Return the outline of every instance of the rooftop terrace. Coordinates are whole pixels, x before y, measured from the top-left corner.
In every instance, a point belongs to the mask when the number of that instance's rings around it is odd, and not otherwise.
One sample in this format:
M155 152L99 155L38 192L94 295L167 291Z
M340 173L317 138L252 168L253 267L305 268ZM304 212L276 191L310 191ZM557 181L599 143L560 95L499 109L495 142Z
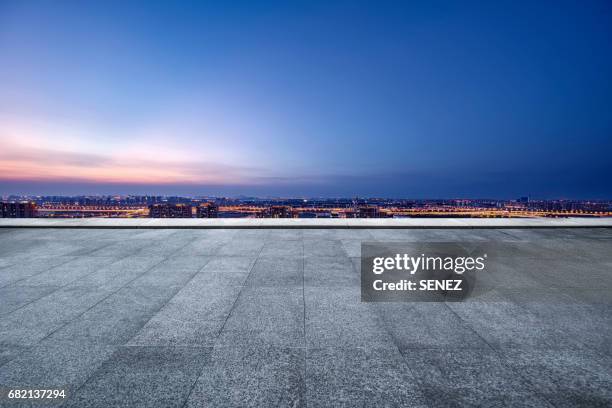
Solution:
M115 229L83 228L101 226L99 219L36 226L43 220L2 220L0 231L0 387L67 388L66 407L93 407L346 406L535 406L610 406L612 402L612 230L603 223L583 224L575 220L559 220L565 223L507 224L508 219L470 225L475 220L422 220L433 229L398 228L409 225L380 225L367 220L354 229L348 223L324 228L291 228L272 219L254 226L218 223L214 229L186 227L180 220L141 220L165 228L117 223ZM361 303L360 298L360 244L369 241L440 242L487 241L503 247L496 258L497 278L482 281L491 288L485 295L457 303ZM23 404L3 398L0 405ZM28 224L42 228L9 228Z

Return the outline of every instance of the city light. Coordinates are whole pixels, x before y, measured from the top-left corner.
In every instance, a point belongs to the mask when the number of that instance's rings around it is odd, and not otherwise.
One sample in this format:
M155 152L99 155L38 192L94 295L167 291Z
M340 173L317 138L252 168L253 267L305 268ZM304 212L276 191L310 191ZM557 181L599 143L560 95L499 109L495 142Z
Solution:
M543 217L612 217L612 201L561 200L530 200L525 197L514 200L486 200L468 199L428 200L392 199L354 199L280 198L276 199L246 198L139 196L10 196L2 202L0 217L15 218L81 218L96 217L129 218L520 218Z

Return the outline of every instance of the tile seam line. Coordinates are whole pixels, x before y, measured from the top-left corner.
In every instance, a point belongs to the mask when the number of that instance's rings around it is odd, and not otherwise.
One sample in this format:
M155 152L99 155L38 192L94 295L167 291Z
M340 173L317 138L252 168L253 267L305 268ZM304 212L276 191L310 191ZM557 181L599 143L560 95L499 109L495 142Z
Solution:
M143 272L120 287L110 293L95 303L84 311L68 321L49 333L38 342L39 344L51 336L56 332L60 330L79 318L86 313L91 310L102 302L114 295L121 290L139 278L147 273L160 264L167 260L167 256L166 258L148 268Z
M117 258L110 264L104 266L97 269L66 284L58 287L57 289L50 292L41 297L31 301L13 310L8 313L0 315L0 320L10 315L19 310L24 308L33 303L38 301L38 300L46 298L60 291L65 288L69 287L75 283L87 277L92 275L100 270L124 259L131 255L125 255ZM63 266L75 260L80 256L74 256L75 259L67 261L63 263L46 270L42 272L19 280L7 285L0 287L2 289L12 287L29 286L27 285L19 285L19 283L30 278L42 275L44 273L49 272L56 268ZM55 285L47 285L50 286L57 286ZM38 286L36 285L30 285L33 286Z
M63 266L75 260L80 257L87 256L96 251L100 249L103 249L113 244L114 243L110 243L99 248L94 249L84 254L78 255L72 255L75 253L70 253L63 255L57 255L60 256L70 257L75 258L67 261L51 267L40 272L36 274L23 278L0 287L2 289L11 286L16 286L18 283L33 277L35 277L59 267ZM123 259L128 256L117 257L116 261ZM14 266L18 264L13 264L6 267ZM68 286L71 282L61 287ZM90 241L96 238L92 238L87 240Z
M430 399L421 389L427 384L421 377L418 372L416 372L414 368L410 366L406 352L406 349L399 347L394 336L391 333L391 336L395 344L398 349L400 355L409 372L414 376L418 384L418 388L421 395L428 403ZM495 350L480 334L476 332L474 328L470 325L453 310L444 301L444 307L450 310L451 313L455 315L458 320L464 323L467 328L474 333L477 337L481 339L485 345L489 348L489 350L498 355ZM387 332L390 332L387 326L385 326ZM449 350L447 349L441 348L438 350Z
M552 403L549 399L542 395L537 392L537 388L534 383L515 369L508 364L501 353L501 349L497 349L491 344L479 333L476 330L472 325L462 317L454 310L449 306L447 302L444 302L444 306L452 313L462 322L487 345L490 349L498 358L501 364L520 378L522 383L525 384L533 395L540 397L545 401L552 407L556 408L556 405Z
M488 346L490 350L495 351L495 347L488 341L474 328L472 324L471 324L458 314L454 309L450 307L446 301L444 302L443 303L444 307L449 311L461 322L474 334L483 341L483 343L487 345Z
M77 259L79 257L75 256L74 255L73 259L66 260L66 261L54 266L51 266L38 273L17 280L0 287L0 289L3 289L12 286L18 286L17 283L25 280L31 278L35 277L59 267L63 266L72 261ZM18 265L19 264L14 264L6 267L7 268L10 268Z
M537 384L520 370L510 365L503 354L502 349L495 349L494 347L493 351L499 360L502 366L503 366L520 379L521 382L526 385L531 393L535 396L540 398L550 405L550 407L556 408L559 406L553 402L545 393L539 393Z
M249 271L244 281L244 285L241 285L240 290L235 299L230 309L226 318L210 348L212 354L216 345L217 341L221 334L226 324L235 308L237 303L252 272L256 263L260 256L262 251L265 246L265 241L250 267ZM181 405L181 408L185 408L189 402L189 400L195 388L197 383L202 376L205 370L206 364L204 364L200 369L195 379L191 385L189 391L186 396L184 401Z
M308 394L307 392L308 388L307 365L308 354L306 334L306 308L305 285L305 260L306 256L305 251L305 242L303 234L301 239L302 247L302 289L303 311L303 329L304 343L305 351L304 349L303 370L303 391L304 407L307 408L308 404Z
M141 274L140 274L116 290L112 292L81 313L76 316L72 319L58 327L41 339L32 347L37 347L45 340L51 336L77 319L102 302L115 294L128 285L154 268L166 260L167 256L164 259L148 268ZM86 378L84 382L73 391L74 395L89 382L100 369L115 353L120 346L106 344L105 346L115 348L109 358L101 362L99 366ZM69 400L65 400L59 406L64 406Z
M43 273L48 272L56 268L63 266L72 261L76 260L77 258L90 256L93 253L99 250L104 249L109 246L115 244L115 241L110 243L102 246L103 247L92 249L92 250L82 254L76 254L77 251L68 253L61 255L55 255L58 257L71 257L75 259L68 260L57 265L53 266L38 273L18 280L3 286L0 286L0 289L6 287L11 286L26 279L40 275ZM130 254L122 256L117 257L115 262L131 256ZM18 265L16 264L6 265L6 268ZM86 241L91 241L96 238L91 238Z
M205 267L211 260L214 255L210 256L206 256L207 259L204 265L196 271L182 287L178 290L159 307L156 311L152 312L147 320L140 327L139 332L147 324L165 307L169 304L171 300L175 298L179 292L185 288ZM136 332L132 337L127 340L124 344L118 346L124 346L132 340L137 334ZM179 251L185 248L191 244L191 242L188 242L176 251ZM168 256L163 260L160 263L156 264L153 268L168 260L172 256ZM133 282L131 280L128 284ZM142 274L138 277L143 276Z

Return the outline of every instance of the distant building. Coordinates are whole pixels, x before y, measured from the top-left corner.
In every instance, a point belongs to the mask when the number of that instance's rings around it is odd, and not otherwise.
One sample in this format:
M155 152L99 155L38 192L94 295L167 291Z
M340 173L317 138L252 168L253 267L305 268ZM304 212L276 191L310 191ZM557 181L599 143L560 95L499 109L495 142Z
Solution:
M185 204L154 204L149 206L149 218L193 218L193 213L192 206Z
M0 218L31 218L36 217L36 204L32 202L0 202Z
M356 214L357 214L355 210L353 209L347 209L342 212L344 218L356 218Z
M263 218L293 218L292 206L277 205L273 205L268 208L261 214Z
M361 206L359 207L358 208L357 217L360 218L379 218L380 216L380 211L378 207L376 206Z
M380 210L378 206L372 205L363 205L350 208L343 211L344 218L380 218L381 216Z
M196 217L199 218L217 218L218 216L218 207L215 203L209 202L201 204L196 208Z

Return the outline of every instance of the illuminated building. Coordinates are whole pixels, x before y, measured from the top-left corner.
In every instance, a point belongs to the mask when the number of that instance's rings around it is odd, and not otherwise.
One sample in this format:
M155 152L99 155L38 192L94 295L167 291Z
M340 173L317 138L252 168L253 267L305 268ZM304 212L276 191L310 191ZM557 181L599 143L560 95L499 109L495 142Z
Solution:
M36 204L32 202L2 202L0 205L0 218L31 218L36 217Z
M200 205L196 208L196 217L199 218L217 218L218 216L218 206L211 202L207 202L209 203L204 203Z
M358 218L379 218L380 216L380 212L378 207L376 206L360 206L358 209Z
M269 207L265 212L264 218L292 218L292 209L290 206L278 205L274 205Z
M192 218L193 214L192 207L191 205L183 204L154 204L149 207L149 218Z

